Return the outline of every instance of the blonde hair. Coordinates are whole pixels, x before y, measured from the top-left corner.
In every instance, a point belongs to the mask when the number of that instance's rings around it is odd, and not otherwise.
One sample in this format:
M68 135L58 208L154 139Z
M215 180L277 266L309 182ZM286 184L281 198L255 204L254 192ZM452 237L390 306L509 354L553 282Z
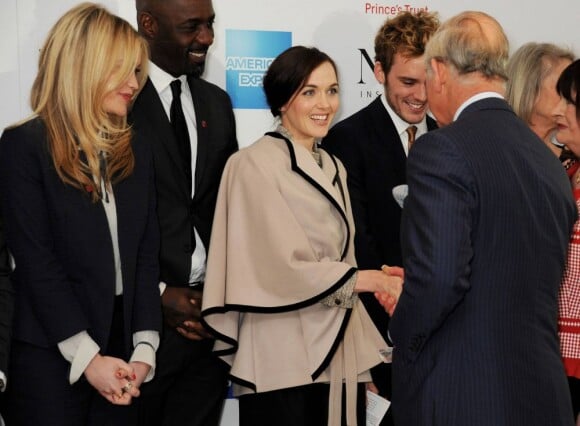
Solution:
M509 53L509 42L500 24L491 16L479 11L466 11L455 16L443 23L429 41L427 45L425 55L429 70L431 59L446 62L454 67L460 77L461 76L476 72L488 78L507 80L505 68Z
M558 65L560 61L565 60L574 61L574 56L571 51L549 43L537 43L532 42L522 45L512 56L508 64L507 71L509 79L506 90L506 99L519 117L530 125L531 116L543 82L554 66Z
M141 69L137 76L139 88L143 87L147 77L148 45L126 21L110 13L101 6L90 3L83 3L73 8L60 18L49 33L40 54L38 72L31 91L31 105L35 114L42 118L46 126L48 143L55 168L62 181L81 190L95 187L95 182L114 182L124 179L133 172L134 158L131 146L131 130L125 117L115 116L104 111L104 100L108 94L117 89L135 73L137 68ZM96 187L91 193L92 200L96 202L102 196ZM108 162L106 169L101 168L99 158L103 154Z

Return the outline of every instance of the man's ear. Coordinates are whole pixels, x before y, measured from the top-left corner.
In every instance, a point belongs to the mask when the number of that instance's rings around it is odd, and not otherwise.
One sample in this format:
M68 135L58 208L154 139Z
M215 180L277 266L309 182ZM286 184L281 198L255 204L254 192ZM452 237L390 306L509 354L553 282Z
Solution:
M155 38L158 30L158 26L157 21L150 13L146 12L141 12L138 17L138 22L141 34L146 38L151 39Z
M383 68L380 62L376 61L374 65L374 74L376 79L380 84L384 85L386 81L386 76L383 70Z
M431 70L427 71L432 73L432 86L437 93L441 92L446 84L449 77L449 73L448 66L442 61L432 58L430 61L430 66Z

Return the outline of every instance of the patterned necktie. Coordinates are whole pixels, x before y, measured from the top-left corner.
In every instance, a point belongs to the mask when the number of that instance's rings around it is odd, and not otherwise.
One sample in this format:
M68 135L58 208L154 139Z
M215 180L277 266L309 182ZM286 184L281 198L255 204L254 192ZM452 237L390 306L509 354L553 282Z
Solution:
M408 135L408 148L409 152L412 146L415 141L415 139L417 128L416 126L412 125L407 128L406 131Z
M173 98L170 109L170 119L176 139L178 143L185 173L187 178L189 193L191 193L192 172L191 169L191 151L190 140L187 125L180 98L181 90L181 79L176 79L170 83Z

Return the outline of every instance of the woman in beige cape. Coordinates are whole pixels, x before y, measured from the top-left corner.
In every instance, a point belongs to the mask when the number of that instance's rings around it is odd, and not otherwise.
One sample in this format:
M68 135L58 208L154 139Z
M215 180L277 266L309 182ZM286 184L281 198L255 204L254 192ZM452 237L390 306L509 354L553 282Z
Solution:
M280 118L281 124L275 132L269 133L247 148L232 156L225 168L219 192L210 246L202 312L206 326L216 337L214 352L230 365L235 395L240 397L240 425L363 425L365 420L364 383L370 381L369 369L384 360L389 351L357 296L362 291L387 291L396 298L401 288L401 277L388 274L401 271L357 271L353 245L354 228L344 168L340 162L318 147L316 142L325 135L339 105L337 76L334 62L318 49L296 46L282 53L271 65L264 79L264 92L273 115Z

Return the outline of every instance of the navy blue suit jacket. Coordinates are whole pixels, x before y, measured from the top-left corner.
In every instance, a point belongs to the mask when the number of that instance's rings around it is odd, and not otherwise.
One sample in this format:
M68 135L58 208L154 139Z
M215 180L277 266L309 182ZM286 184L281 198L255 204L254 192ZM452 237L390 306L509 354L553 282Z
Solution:
M403 292L390 323L390 333L395 345L393 357L393 410L396 424L461 426L572 425L573 421L567 384L560 356L557 332L557 296L569 238L576 211L569 184L560 162L515 114L503 99L488 98L469 105L454 123L418 138L407 163L409 194L405 202L402 223L402 245L405 273Z
M115 295L115 271L112 242L104 209L101 203L92 203L88 194L63 183L56 173L48 148L45 127L41 119L35 118L19 126L5 131L0 141L0 202L5 225L7 245L15 259L16 266L12 275L16 296L13 338L42 347L51 347L83 330L87 331L105 353L111 329ZM161 330L161 315L158 282L159 277L158 258L159 239L155 207L154 177L150 151L147 147L134 144L135 170L130 176L113 186L116 204L120 253L122 268L126 350L130 355L132 333L142 330Z

